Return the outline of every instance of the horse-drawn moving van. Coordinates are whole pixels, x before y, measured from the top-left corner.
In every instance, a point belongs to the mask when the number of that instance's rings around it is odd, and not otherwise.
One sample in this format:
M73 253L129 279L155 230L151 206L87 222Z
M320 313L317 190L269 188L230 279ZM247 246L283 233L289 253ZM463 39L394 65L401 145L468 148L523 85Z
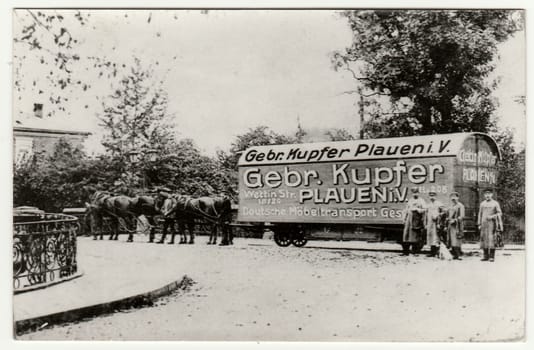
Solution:
M490 136L480 133L455 133L423 136L320 143L256 146L245 150L239 159L239 202L238 221L270 226L277 244L281 246L303 246L309 238L381 240L387 237L399 240L403 222L403 211L410 194L410 189L416 187L427 202L429 191L436 192L441 203L449 203L450 192L458 192L466 211L464 226L467 235L476 233L477 209L485 189L495 187L497 179L497 163L500 158L498 146Z

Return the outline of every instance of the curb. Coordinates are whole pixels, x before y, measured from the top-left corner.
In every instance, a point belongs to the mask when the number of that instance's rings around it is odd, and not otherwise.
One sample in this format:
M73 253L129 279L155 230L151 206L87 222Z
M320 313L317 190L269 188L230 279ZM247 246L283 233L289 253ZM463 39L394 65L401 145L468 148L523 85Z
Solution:
M83 276L83 272L84 271L80 270L78 272L72 275L62 278L58 280L52 281L45 283L34 285L27 286L14 291L14 295L28 292L53 286L57 284L73 280L82 276Z
M98 316L115 312L122 309L135 308L153 305L153 302L160 297L168 295L179 289L185 289L195 282L185 274L181 280L177 280L157 289L144 293L112 301L69 310L33 318L16 321L14 324L15 337L24 333L36 331L47 326L78 321L87 318Z

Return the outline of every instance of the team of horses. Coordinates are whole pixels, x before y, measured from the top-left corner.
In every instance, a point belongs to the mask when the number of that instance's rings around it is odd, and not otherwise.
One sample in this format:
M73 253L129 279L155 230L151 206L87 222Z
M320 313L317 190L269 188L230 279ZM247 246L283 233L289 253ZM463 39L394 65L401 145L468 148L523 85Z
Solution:
M104 223L109 223L109 240L117 240L120 230L128 232L128 242L133 242L133 234L137 232L136 226L142 215L146 218L150 227L149 242L164 243L168 232L170 231L171 237L169 244L175 243L175 237L178 232L180 236L180 244L193 244L195 236L194 230L198 220L211 225L210 235L208 244L217 244L217 231L221 231L221 245L227 245L232 244L233 236L230 224L231 220L231 200L226 197L194 197L171 193L167 191L159 191L155 196L143 195L132 197L124 195L117 195L104 191L96 191L90 197L89 201L86 205L86 217L89 221L89 226L94 239L102 239L105 232ZM155 231L158 217L162 223L162 234L160 240L155 241ZM187 230L189 234L189 240L187 240Z

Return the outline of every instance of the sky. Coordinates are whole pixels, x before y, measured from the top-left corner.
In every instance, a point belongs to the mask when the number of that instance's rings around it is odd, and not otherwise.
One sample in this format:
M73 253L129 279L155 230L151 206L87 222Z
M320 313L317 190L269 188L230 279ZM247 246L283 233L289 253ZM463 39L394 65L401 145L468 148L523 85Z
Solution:
M359 120L355 104L357 96L342 93L356 88L356 83L347 72L333 70L330 60L332 52L350 46L351 32L345 20L336 11L270 11L266 10L244 11L211 11L206 14L199 11L132 11L92 10L86 26L80 26L73 22L71 27L74 35L80 39L79 52L81 56L105 56L114 61L131 63L134 56L139 57L143 63L154 67L157 78L162 80L169 97L168 111L172 114L179 138L191 137L205 154L213 155L217 149L228 150L235 137L256 126L266 125L276 132L291 134L296 131L298 119L303 128L320 136L323 130L334 128L346 128L357 135ZM516 95L525 95L525 45L524 32L520 32L500 46L497 67L491 78L500 78L501 82L495 93L500 105L497 114L500 118L499 126L515 128L517 142L525 142L525 115L524 106L514 101ZM94 70L84 70L80 67L81 76L93 86L84 93L75 93L67 104L69 116L55 118L65 121L73 128L93 132L86 145L88 153L104 151L99 142L102 134L96 115L101 111L101 99L111 92L115 81L96 76ZM41 96L27 90L14 104L15 113L31 113L31 107ZM28 52L28 59L36 64L25 64L25 79L42 75L42 68L33 52ZM14 33L24 20L25 13L18 13L19 20L14 20ZM14 55L23 53L25 49L14 45Z

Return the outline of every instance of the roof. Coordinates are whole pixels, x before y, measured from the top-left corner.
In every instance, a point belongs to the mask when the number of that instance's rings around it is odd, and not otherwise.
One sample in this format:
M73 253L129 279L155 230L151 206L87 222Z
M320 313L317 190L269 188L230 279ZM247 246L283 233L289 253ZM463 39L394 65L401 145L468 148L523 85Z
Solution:
M42 129L27 127L16 127L17 126L13 127L14 132L15 131L27 132L46 133L61 134L78 135L82 135L86 136L91 135L91 132L81 131L64 130L52 129Z
M500 152L496 143L489 135L481 133L451 133L443 134L405 137L356 140L351 141L329 142L257 146L249 148L242 154L239 160L238 166L306 163L341 161L349 161L379 159L397 159L431 157L447 157L458 156L468 142L477 139L485 140L493 154L500 160Z
M13 126L14 131L30 132L63 134L80 135L89 135L92 133L81 129L75 125L76 121L71 117L48 117L38 118L29 114L27 114L20 117L16 117Z

